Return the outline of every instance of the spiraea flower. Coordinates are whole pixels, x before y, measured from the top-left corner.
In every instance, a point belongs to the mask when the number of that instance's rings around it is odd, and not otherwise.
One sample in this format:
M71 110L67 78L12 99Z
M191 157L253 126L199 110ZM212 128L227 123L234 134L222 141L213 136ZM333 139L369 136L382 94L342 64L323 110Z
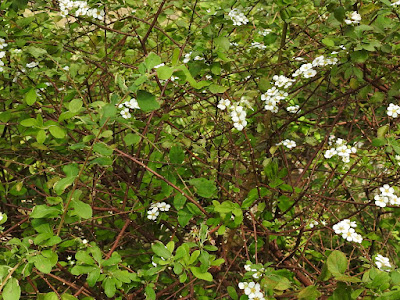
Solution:
M242 11L238 8L235 8L231 10L228 15L233 22L233 25L238 26L244 25L248 23L249 21Z
M375 257L375 263L377 267L381 270L385 271L389 271L389 270L391 267L391 265L389 261L389 258L383 256L379 254Z
M400 115L400 106L398 105L396 105L392 103L391 102L387 108L387 115L391 117L396 118Z
M350 15L348 20L347 18L345 21L345 23L350 25L351 24L359 24L361 20L361 15L359 14L355 11L353 11Z

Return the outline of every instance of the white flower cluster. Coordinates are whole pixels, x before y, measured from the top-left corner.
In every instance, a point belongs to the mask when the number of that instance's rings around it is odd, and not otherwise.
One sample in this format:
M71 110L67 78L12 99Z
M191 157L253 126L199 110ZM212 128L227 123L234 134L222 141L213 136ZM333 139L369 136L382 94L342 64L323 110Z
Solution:
M379 254L375 257L375 263L380 270L389 271L388 269L391 268L391 265L389 261L389 258L383 256Z
M285 75L274 75L273 78L274 82L275 81L274 85L280 88L282 87L282 88L286 89L293 85L292 84L296 80L283 76Z
M150 220L156 220L159 214L159 211L169 211L169 210L171 206L165 202L161 202L159 203L154 203L152 204L147 212L147 218Z
M264 109L267 110L277 113L278 111L278 105L280 101L285 99L288 95L288 93L282 90L277 89L275 86L267 90L267 92L261 95L261 100L264 101Z
M130 109L140 109L139 105L136 99L133 98L128 101L125 102L118 105L118 108L122 109L120 113L121 115L124 119L128 119L132 117L131 116Z
M355 228L357 227L356 222L352 222L348 219L345 219L334 225L333 226L333 230L334 230L336 234L341 234L343 238L350 242L353 241L357 243L361 243L363 239L361 235L355 232Z
M251 42L251 48L255 48L257 49L264 50L268 47L266 46L262 43L257 42L253 42L252 44Z
M247 125L246 116L246 112L242 106L240 105L231 104L230 100L226 99L221 99L218 104L217 107L222 110L223 110L227 109L230 113L231 120L233 121L234 125L235 128L240 131Z
M258 279L262 276L265 271L265 269L263 268L259 269L251 268L251 265L250 264L246 264L244 267L244 269L248 272L254 272L252 276L253 278Z
M0 49L3 49L8 46L8 45L3 38L0 38Z
M338 59L334 57L330 57L326 58L322 55L315 58L312 63L307 63L300 66L300 68L295 71L292 75L292 77L296 77L300 75L301 75L305 78L310 78L314 77L317 73L317 71L313 68L318 67L322 67L330 65L334 65L337 63Z
M336 155L337 155L341 158L343 162L347 163L350 162L350 154L354 153L358 152L357 151L356 147L353 147L349 146L345 140L338 138L334 144L333 141L335 137L333 135L329 137L329 145L334 145L335 146L329 149L325 152L324 157L328 159Z
M301 112L300 111L300 106L298 105L292 105L294 106L290 106L285 109L290 113L294 113L293 114Z
M259 33L260 35L265 36L266 36L272 32L272 30L270 29L262 29L264 30L260 30Z
M387 115L391 117L396 118L400 115L400 106L398 105L396 105L392 103L391 102L387 108Z
M314 228L315 226L319 225L319 222L315 220L312 220L309 225L310 228ZM321 221L321 223L324 227L326 225L326 221Z
M279 142L281 143L275 144L278 146L282 145L289 149L295 148L296 146L296 145L295 141L287 139L284 139L286 140Z
M355 11L353 11L350 15L349 19L347 19L346 18L345 23L350 25L351 24L359 24L361 20L361 15L359 14Z
M37 62L33 61L31 62L26 64L26 67L29 68L33 68L38 66L39 64Z
M70 11L76 9L75 13L75 17L82 16L86 16L96 18L100 20L104 19L104 11L102 10L94 9L96 8L91 9L86 1L81 1L63 0L59 0L59 4L62 17L66 17L69 13Z
M394 188L388 185L389 184L384 184L383 187L379 188L381 193L382 194L376 195L375 194L374 201L375 199L375 204L380 207L385 207L388 203L392 205L400 205L400 197L394 194Z
M249 299L256 300L265 300L264 295L261 291L259 283L251 282L239 282L238 287L243 290L244 290L245 295L247 295Z
M235 8L231 10L228 15L233 22L233 25L238 26L240 26L248 23L249 21L242 11L238 8Z

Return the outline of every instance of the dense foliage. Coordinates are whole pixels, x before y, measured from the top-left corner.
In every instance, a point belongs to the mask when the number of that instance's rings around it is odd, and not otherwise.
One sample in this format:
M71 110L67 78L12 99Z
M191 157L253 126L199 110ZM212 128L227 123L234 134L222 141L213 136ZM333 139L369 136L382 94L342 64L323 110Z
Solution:
M399 216L400 116L400 19L398 3L385 0L277 0L203 1L165 0L147 1L128 0L50 1L2 0L0 6L0 299L242 299L400 299L400 232Z

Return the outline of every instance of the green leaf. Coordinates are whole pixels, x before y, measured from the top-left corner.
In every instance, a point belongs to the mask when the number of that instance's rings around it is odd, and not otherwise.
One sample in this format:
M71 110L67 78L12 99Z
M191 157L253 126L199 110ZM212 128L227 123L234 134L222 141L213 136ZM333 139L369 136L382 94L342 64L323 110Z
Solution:
M322 43L329 47L334 47L335 45L334 41L328 38L324 38L323 40L322 38Z
M38 143L43 144L46 139L46 132L43 130L39 130L37 133L36 138Z
M139 106L144 112L148 112L156 110L160 108L160 105L156 99L156 97L152 94L148 92L143 90L139 90L137 93L137 99Z
M165 80L170 79L174 71L174 69L170 67L166 66L162 66L156 69L157 75L161 80Z
M216 37L214 41L216 46L221 49L225 51L228 51L230 47L230 42L228 38L226 37Z
M339 22L343 22L345 18L345 9L341 6L337 8L334 11L334 16Z
M52 207L42 204L44 205L36 205L33 209L30 215L31 218L52 218L56 217L61 214L61 210L53 206L50 206Z
M217 189L214 182L206 179L204 178L197 178L189 180L189 183L195 187L198 195L205 198L210 198L216 193Z
M327 262L328 269L335 277L344 274L347 268L347 259L344 253L336 250L329 255Z
M146 299L152 300L156 300L156 294L154 290L154 286L151 284L152 285L147 285L145 288Z
M385 138L376 138L372 140L372 145L376 147L378 147L383 146L387 144L387 142Z
M44 297L43 299L46 300L57 300L59 299L56 293L54 292L49 292L51 293L47 293Z
M169 156L171 163L177 164L181 164L184 160L185 155L183 150L182 149L179 145L175 146L172 146L169 152Z
M229 295L232 298L230 299L237 300L238 300L238 295L234 287L230 286L228 286L227 289L227 291Z
M201 272L200 268L198 267L190 267L190 269L195 277L196 277L203 280L208 281L213 281L213 277L212 277L211 273L207 272Z
M134 145L138 144L141 138L140 136L135 134L130 133L128 134L124 137L124 140L127 146L132 146L130 145L136 144Z
M72 202L71 200L71 205L74 209L74 213L80 217L84 219L88 219L92 217L92 209L90 205L79 200L73 200Z
M184 227L188 224L190 220L193 216L195 214L193 214L189 212L185 209L183 211L182 209L178 211L178 223L183 227Z
M146 58L145 61L146 66L148 70L150 70L155 66L161 64L161 58L156 54L152 52L150 52Z
M32 46L31 46L27 48L27 50L30 54L36 58L38 58L46 54L48 52L44 49L39 48Z
M155 242L151 247L154 253L161 257L166 258L164 259L169 259L172 255L170 251L168 250L164 244L160 242Z
M35 88L31 88L25 95L25 102L30 106L32 106L36 101L37 97L36 90Z
M68 105L70 111L74 113L78 112L82 107L83 105L83 101L79 99L75 99L73 100L69 103L69 107Z
M64 130L64 129L61 128L55 125L53 125L49 127L49 130L51 134L52 135L56 138L60 139L64 138L66 134Z
M34 127L38 126L37 120L33 118L27 118L29 119L25 119L20 122L21 125L25 127Z
M93 145L93 151L100 154L105 156L109 156L113 153L113 149L109 148L106 144L100 142Z
M350 54L351 58L352 61L356 63L361 63L365 62L368 58L368 51L364 50L359 50L361 51L355 51Z
M34 259L33 261L36 268L40 271L46 274L50 273L52 269L52 265L50 260L42 255L37 255Z
M21 295L21 289L19 285L18 280L12 277L7 281L2 294L4 300L19 300Z
M312 285L305 288L301 291L300 291L298 295L298 299L314 300L321 296L321 293L318 291L316 286Z
M61 296L61 300L77 300L79 299L70 294L62 294Z
M107 296L108 297L110 298L114 296L116 292L115 280L114 278L106 277L103 281L104 291Z
M210 92L215 94L219 93L223 93L229 88L221 86L220 86L216 84L211 84L209 87Z
M115 116L117 113L117 109L115 105L109 103L102 107L103 117L107 117L106 118Z

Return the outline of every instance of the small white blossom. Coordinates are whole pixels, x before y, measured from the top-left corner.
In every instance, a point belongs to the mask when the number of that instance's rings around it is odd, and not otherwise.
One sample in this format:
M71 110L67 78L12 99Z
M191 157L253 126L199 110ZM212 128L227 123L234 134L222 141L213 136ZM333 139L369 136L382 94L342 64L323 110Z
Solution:
M129 108L125 108L120 112L121 116L125 119L127 119L131 118L131 115L129 111Z
M389 258L383 256L379 254L375 257L375 263L380 270L389 271L388 269L391 268L391 265L389 261Z
M350 18L345 20L345 23L348 24L359 24L361 20L361 15L359 14L355 11L354 11L350 14Z
M238 26L244 25L248 23L249 21L242 11L238 8L235 8L231 10L228 15L233 22L233 25Z
M396 105L392 103L390 103L387 109L387 115L393 117L393 118L397 118L400 114L400 106L398 105Z

